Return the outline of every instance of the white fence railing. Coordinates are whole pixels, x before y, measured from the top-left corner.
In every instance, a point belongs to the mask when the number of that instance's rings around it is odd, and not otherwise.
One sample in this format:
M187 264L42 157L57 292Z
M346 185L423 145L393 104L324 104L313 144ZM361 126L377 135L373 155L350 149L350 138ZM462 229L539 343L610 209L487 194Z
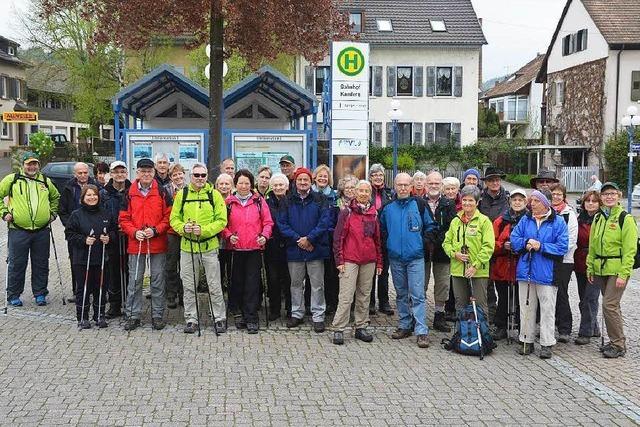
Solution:
M385 169L385 185L388 187L393 188L393 169ZM443 177L452 176L458 178L461 182L464 171L458 171L454 172L448 171L449 172L443 173ZM399 173L403 172L413 176L416 170L398 170L398 174ZM428 173L429 171L425 169L424 173Z
M591 176L598 175L598 171L597 167L562 167L560 180L566 187L568 192L584 192L592 185Z

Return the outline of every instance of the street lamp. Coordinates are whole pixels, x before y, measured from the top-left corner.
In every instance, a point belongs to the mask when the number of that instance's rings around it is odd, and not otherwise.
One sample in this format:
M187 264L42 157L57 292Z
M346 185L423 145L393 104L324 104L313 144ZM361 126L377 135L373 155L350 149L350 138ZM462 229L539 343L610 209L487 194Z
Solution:
M400 109L400 102L397 100L392 100L390 104L391 109L388 113L388 117L392 120L393 142L393 180L397 174L398 170L398 120L402 117L403 113Z
M627 110L627 116L624 116L621 120L621 125L626 128L628 135L629 142L628 159L629 157L628 166L628 174L627 195L628 199L627 204L627 210L630 214L632 211L632 202L633 180L633 157L638 154L634 151L640 150L640 146L637 146L634 142L635 130L636 126L640 126L640 117L638 114L638 108L632 104Z

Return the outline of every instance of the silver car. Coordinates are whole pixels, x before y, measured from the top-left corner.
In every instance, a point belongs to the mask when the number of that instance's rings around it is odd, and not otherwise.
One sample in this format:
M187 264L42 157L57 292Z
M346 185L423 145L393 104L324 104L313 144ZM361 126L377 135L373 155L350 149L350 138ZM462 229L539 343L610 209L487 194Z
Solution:
M634 186L632 194L632 206L640 206L640 183L639 183Z

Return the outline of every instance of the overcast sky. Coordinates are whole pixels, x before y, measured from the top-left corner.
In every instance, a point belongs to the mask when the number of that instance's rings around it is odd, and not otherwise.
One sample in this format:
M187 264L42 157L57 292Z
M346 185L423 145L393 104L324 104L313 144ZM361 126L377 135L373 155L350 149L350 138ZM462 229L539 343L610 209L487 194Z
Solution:
M478 17L483 19L483 30L489 44L483 47L483 79L487 80L491 78L504 75L515 71L535 57L536 53L545 53L566 0L471 0L473 4ZM26 10L30 0L0 0L0 35L20 40L20 33L19 23L15 15L15 10Z

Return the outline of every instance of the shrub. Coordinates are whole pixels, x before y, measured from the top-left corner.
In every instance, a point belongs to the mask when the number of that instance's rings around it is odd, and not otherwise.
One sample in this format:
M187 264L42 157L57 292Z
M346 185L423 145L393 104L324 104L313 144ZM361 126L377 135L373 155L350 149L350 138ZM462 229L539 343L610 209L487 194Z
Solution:
M520 174L507 174L505 180L510 183L514 184L522 188L529 188L530 184L530 180L533 176L534 175Z
M54 150L54 143L50 136L40 130L39 132L33 133L29 136L29 145L30 149L36 153L40 158L40 163L43 165L47 163L50 160Z
M607 181L612 181L617 183L623 192L627 192L628 166L628 157L629 141L627 131L623 131L613 135L607 140L604 151L604 155L606 162L606 177ZM633 169L634 182L637 182L640 177L640 161L637 156L634 160ZM640 141L640 128L635 133L635 142Z

